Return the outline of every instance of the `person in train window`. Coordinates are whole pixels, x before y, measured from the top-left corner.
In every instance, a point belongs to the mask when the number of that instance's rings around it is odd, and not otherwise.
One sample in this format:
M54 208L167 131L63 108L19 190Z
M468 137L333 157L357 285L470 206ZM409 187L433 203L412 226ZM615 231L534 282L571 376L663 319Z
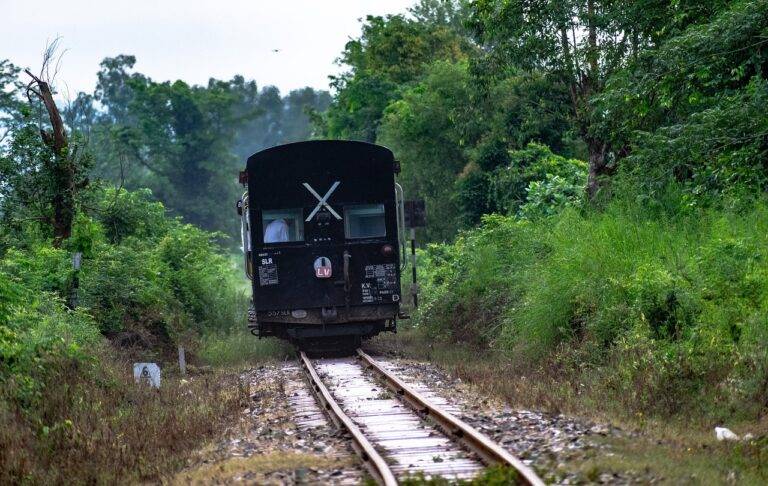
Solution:
M264 243L274 243L289 242L289 230L288 225L284 219L280 218L269 223L265 229L264 236Z

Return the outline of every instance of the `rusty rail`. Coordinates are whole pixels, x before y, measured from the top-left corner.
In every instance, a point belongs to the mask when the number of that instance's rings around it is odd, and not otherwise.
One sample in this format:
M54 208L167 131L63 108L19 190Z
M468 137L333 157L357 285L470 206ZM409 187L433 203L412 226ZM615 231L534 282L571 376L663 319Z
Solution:
M300 360L310 380L312 391L318 401L323 407L337 427L347 429L352 439L353 447L360 457L371 475L379 485L394 486L398 484L387 463L353 421L345 414L331 394L322 382L312 364L304 352L300 352Z
M403 401L417 412L424 415L433 420L440 429L450 437L454 438L467 449L477 454L487 465L502 465L514 468L518 472L519 484L535 486L543 486L544 482L538 477L534 471L495 442L466 423L437 407L402 381L393 375L362 350L358 349L357 353L366 366L376 372L389 388L397 394Z

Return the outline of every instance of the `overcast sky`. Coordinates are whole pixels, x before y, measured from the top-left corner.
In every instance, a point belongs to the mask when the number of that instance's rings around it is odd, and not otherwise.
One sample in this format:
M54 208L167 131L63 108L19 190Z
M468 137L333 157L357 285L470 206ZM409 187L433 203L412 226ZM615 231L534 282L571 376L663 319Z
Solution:
M79 91L92 92L99 63L103 58L120 54L134 54L137 58L136 69L156 80L181 79L193 83L206 83L209 77L228 79L237 73L256 80L261 87L270 84L278 86L282 92L305 86L328 89L328 75L340 70L334 63L348 39L360 35L360 19L369 14L403 13L415 0L205 0L135 0L125 1L103 0L0 0L0 8L5 18L0 34L0 59L7 58L17 65L38 70L42 52L47 42L59 36L62 48L66 49L57 82L59 90L73 96Z

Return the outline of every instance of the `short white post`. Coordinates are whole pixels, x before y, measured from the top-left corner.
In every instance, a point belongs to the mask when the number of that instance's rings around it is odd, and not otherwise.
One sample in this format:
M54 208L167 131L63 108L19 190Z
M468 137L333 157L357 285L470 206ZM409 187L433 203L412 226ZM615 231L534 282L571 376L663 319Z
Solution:
M178 355L180 372L182 376L186 376L186 368L185 351L183 347L184 346L179 345L178 348Z

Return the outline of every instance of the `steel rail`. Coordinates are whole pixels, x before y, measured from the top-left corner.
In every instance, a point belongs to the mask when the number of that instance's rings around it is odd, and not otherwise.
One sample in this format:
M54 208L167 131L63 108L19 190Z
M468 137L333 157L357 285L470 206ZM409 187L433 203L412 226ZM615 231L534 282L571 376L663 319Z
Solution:
M502 465L514 468L518 473L518 483L533 486L541 486L545 484L534 471L495 442L469 425L445 411L435 405L387 370L362 350L358 349L357 354L363 362L383 379L388 388L395 392L403 401L417 412L430 418L450 437L454 438L467 449L477 454L487 465Z
M386 486L394 486L398 484L393 473L386 462L359 428L343 411L321 380L310 360L302 350L300 356L302 365L310 379L311 389L316 398L322 405L337 427L347 429L352 439L353 447L360 457L371 475L377 483Z

